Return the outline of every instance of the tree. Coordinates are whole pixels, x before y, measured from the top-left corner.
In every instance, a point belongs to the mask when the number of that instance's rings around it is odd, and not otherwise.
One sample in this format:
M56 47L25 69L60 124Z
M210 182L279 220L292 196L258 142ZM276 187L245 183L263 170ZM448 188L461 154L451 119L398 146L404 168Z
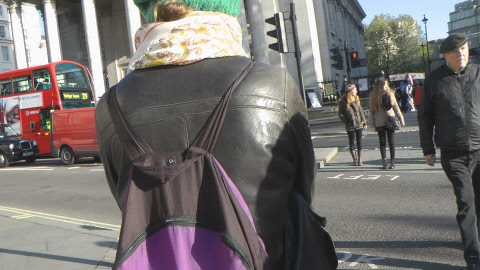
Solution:
M420 45L423 40L421 27L410 15L401 15L396 18L389 15L380 14L375 16L370 25L365 26L365 34L364 34L369 75L374 75L379 74L383 71L386 75L399 73L412 72L423 72L424 68L422 56L422 48Z

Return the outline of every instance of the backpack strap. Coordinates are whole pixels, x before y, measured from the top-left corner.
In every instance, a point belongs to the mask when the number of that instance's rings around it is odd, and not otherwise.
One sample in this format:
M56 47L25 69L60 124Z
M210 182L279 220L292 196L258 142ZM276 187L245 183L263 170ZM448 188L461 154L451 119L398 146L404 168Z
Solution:
M238 86L243 79L245 78L249 71L253 69L255 63L253 60L235 80L233 83L224 95L219 103L212 113L209 118L200 131L190 147L194 147L206 150L211 153L214 149L217 140L221 131L226 114L228 105L230 101L234 91Z
M110 115L112 119L113 124L118 136L124 148L127 153L130 160L132 161L144 154L154 152L151 148L142 137L138 135L126 118L122 111L120 110L116 96L116 87L114 86L108 91L108 96L107 103Z
M132 161L144 154L149 153L153 153L153 151L143 138L136 132L126 118L122 111L120 110L116 96L116 88L114 85L108 92L107 103L110 115L115 129L119 138L131 161ZM221 129L226 113L226 109L231 98L233 92L247 74L253 67L256 63L252 61L235 80L226 93L225 93L220 102L212 113L200 132L195 139L191 146L203 149L212 152Z

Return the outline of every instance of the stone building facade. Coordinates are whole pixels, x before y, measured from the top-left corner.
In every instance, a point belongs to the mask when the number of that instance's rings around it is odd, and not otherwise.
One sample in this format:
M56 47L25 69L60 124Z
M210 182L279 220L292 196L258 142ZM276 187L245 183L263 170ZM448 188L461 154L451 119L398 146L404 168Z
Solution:
M97 97L101 96L107 88L115 84L127 74L127 65L134 50L133 40L135 32L144 21L132 0L3 0L10 8L10 13L12 29L22 29L21 8L27 5L35 5L42 15L44 26L48 61L70 60L78 62L88 67L91 73ZM336 81L339 88L347 72L331 68L330 49L334 46L343 45L346 40L349 49L358 51L361 59L365 57L365 51L363 43L363 28L361 21L366 16L357 0L322 0L318 1L294 0L298 31L298 37L301 54L301 75L297 70L297 60L294 53L281 54L267 48L274 40L266 35L267 31L272 30L273 26L266 24L265 19L271 17L277 12L284 12L288 15L291 10L290 0L243 0L239 22L243 29L243 47L255 61L285 67L300 83L300 75L305 89L322 88L322 83L328 79ZM14 31L13 39L18 67L26 66L26 56L23 52L21 31ZM288 42L292 52L294 47L291 23L286 21ZM358 68L351 71L351 77L366 76L366 68Z

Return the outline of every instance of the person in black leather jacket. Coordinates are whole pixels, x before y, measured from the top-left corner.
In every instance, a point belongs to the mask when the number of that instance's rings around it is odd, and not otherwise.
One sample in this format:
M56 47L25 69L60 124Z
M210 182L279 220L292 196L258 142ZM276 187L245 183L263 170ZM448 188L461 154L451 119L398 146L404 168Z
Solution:
M294 220L289 209L293 208L291 196L296 192L309 206L312 201L313 186L316 172L316 164L306 110L295 82L285 69L257 63L234 92L228 108L225 121L213 153L242 194L252 214L257 231L264 241L272 269L334 269L326 266L327 258L316 250L297 250L302 244L292 231L298 222ZM129 66L132 71L115 86L120 108L134 128L156 152L169 152L187 149L223 95L236 78L251 61L241 47L241 31L235 17L207 10L192 9L171 20L162 20L163 13L154 17L150 4L155 0L134 0L149 23L159 15L159 23L143 25L137 32L137 50L132 59ZM101 159L111 191L121 210L123 206L131 165L112 125L105 98L102 97L97 106L95 117ZM289 253L301 254L300 258L289 258ZM312 239L312 235L304 235L305 239ZM231 0L238 6L240 2ZM188 5L189 1L181 1Z
M433 167L436 159L435 145L441 149L441 163L442 167L453 186L458 208L457 221L459 225L464 249L464 255L467 265L467 269L480 269L478 225L480 206L480 69L479 65L469 62L468 38L465 34L453 33L441 44L440 51L446 60L444 64L429 75L426 79L421 98L421 104L418 114L418 120L420 131L420 141L427 164Z

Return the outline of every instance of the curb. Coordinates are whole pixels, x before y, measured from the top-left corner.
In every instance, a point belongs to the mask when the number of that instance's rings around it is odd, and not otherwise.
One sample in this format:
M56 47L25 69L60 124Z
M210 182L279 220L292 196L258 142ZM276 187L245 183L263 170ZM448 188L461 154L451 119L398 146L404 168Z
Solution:
M330 148L315 148L314 150L317 166L317 170L318 170L324 167L338 152L338 148L337 147L334 147Z

